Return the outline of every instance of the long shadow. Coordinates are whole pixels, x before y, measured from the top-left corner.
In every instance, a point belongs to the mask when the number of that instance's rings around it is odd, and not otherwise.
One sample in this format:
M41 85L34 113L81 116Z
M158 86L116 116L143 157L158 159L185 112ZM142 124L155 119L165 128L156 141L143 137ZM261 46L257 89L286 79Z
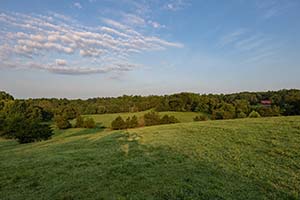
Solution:
M179 152L175 152L172 148L165 146L156 147L139 143L142 138L137 134L120 131L103 137L95 141L90 141L86 138L82 138L75 142L68 143L72 148L65 149L66 145L62 145L54 149L60 154L55 154L55 156L45 160L41 159L37 166L33 165L32 162L22 162L22 173L18 179L13 177L14 184L11 189L11 193L5 193L8 195L17 195L15 199L113 199L194 199L290 199L297 199L298 196L282 191L262 178L255 178L233 171L226 170L217 163L198 158L196 159ZM80 134L92 134L93 130L84 130ZM44 170L41 166L47 166L48 168ZM7 185L3 185L3 191ZM30 174L33 170L35 173Z
M106 129L105 128L102 124L97 123L95 128L87 128L77 132L73 134L66 136L68 137L79 136L84 135L93 134L97 133L102 132Z

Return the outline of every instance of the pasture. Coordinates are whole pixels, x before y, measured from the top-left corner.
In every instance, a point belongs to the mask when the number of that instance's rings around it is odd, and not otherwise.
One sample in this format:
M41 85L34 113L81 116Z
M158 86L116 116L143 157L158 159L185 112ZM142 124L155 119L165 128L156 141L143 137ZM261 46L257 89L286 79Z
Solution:
M244 119L184 123L146 127L121 131L111 131L107 129L69 129L65 131L57 131L54 137L47 141L21 145L13 140L0 139L0 200L38 199L184 199L300 199L300 117L276 117L274 118Z

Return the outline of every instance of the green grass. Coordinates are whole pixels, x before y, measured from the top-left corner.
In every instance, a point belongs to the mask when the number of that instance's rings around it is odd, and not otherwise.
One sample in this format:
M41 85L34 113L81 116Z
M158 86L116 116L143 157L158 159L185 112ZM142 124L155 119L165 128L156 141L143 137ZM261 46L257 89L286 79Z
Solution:
M66 131L57 131L55 136L50 140L37 143L20 145L11 140L0 139L0 200L13 199L129 199L274 199L300 199L300 117L277 117L275 118L245 119L185 123L138 128L125 131L112 131L101 129L88 130L84 129L70 129Z
M105 114L88 115L84 115L84 117L92 117L95 121L96 123L100 123L104 126L110 128L111 126L111 122L116 118L119 116L121 116L125 121L127 117L131 117L134 115L135 115L139 118L143 117L142 116L151 111L142 111L144 112L127 113L123 113ZM192 122L194 117L195 117L200 114L199 113L191 112L160 112L158 113L162 116L165 115L165 114L174 116L175 117L181 122Z

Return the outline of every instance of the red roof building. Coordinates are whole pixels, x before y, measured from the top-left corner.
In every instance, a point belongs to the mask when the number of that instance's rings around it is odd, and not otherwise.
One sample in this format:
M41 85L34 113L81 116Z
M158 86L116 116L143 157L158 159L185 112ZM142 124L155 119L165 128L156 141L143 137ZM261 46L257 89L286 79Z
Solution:
M272 102L271 100L262 100L261 103L262 105L267 106L271 106Z

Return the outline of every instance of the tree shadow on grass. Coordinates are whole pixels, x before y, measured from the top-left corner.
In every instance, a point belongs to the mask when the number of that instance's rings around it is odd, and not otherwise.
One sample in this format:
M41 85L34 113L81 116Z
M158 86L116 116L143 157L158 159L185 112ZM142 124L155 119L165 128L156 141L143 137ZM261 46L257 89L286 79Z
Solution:
M22 168L19 172L5 173L11 180L15 180L13 185L3 185L3 190L8 195L16 195L16 199L115 199L228 199L298 199L296 195L292 196L288 191L282 191L267 180L250 177L245 174L241 174L233 170L226 170L218 163L212 162L199 158L192 158L167 146L156 147L139 143L141 138L138 134L119 131L114 132L95 141L90 141L86 138L82 138L70 143L57 146L53 155L46 158L40 159L38 163L22 160ZM81 132L81 134L90 134L95 132L88 130L91 132ZM42 154L37 158L45 156ZM10 188L10 192L5 191Z
M102 124L98 123L97 123L95 128L86 128L75 133L67 136L68 137L79 136L84 135L93 134L97 133L102 132L106 129L105 128Z

